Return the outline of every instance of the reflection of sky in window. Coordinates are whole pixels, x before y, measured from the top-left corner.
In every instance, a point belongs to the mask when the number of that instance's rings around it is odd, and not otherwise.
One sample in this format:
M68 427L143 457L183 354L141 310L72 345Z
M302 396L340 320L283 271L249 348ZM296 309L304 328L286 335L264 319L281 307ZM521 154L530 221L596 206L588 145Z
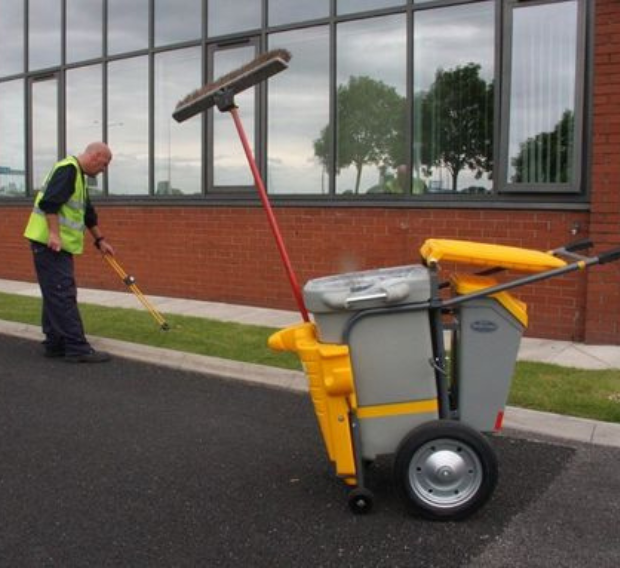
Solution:
M269 80L268 188L270 193L293 193L298 194L327 193L329 184L326 173L314 153L313 142L329 121L329 32L326 26L270 35L270 49L285 48L291 52L292 58L288 69Z
M25 168L24 114L23 98L24 94L24 83L20 80L0 83L0 141L0 167L24 172ZM16 185L15 191L23 192L25 185L24 174L2 174L0 178L0 188L5 188L0 192L0 196L8 191L11 183Z
M565 110L575 110L575 88L577 25L577 4L573 1L558 4L517 7L514 12L510 109L510 132L509 153L512 158L519 152L520 144L540 133L553 131Z
M201 115L180 124L173 120L171 115L178 101L194 90L201 80L201 47L170 51L156 55L155 63L155 190L159 195L180 191L184 193L200 193L201 185Z
M54 66L60 64L61 48L60 24L61 20L61 0L30 0L29 7L29 68L34 70Z
M102 139L102 69L100 65L84 67L68 70L66 76L66 115L67 153L76 155L82 152L88 143Z
M208 14L207 19L209 36L222 35L254 29L260 28L261 24L261 6L262 0L236 0L233 2L230 0L209 0L208 5Z
M355 12L359 12L397 6L401 6L405 4L405 0L337 0L337 14L346 14Z
M4 76L13 74L23 72L24 43L23 39L24 15L24 8L22 2L15 2L15 0L0 0L0 76Z
M493 79L494 67L494 23L495 15L493 2L487 1L465 6L453 6L446 8L416 12L414 16L414 92L428 90L434 81L438 69L449 70L473 62L481 65L481 75L488 83Z
M66 40L67 62L73 62L102 57L102 15L103 7L102 0L67 0L66 20L67 34Z
M155 0L155 45L164 45L184 41L196 40L202 37L202 0Z
M329 16L330 4L330 0L317 0L301 2L291 2L291 0L269 0L269 26L300 22Z
M146 57L139 57L109 63L108 76L109 87L108 114L108 138L115 160L109 170L109 190L111 194L147 194L148 178L148 69Z
M40 188L47 174L58 158L58 149L57 145L58 135L57 99L58 87L56 79L50 79L34 82L32 86L32 136L33 158L33 183L35 188Z
M148 26L149 22L148 11L149 0L108 0L108 52L112 54L144 49L148 46Z

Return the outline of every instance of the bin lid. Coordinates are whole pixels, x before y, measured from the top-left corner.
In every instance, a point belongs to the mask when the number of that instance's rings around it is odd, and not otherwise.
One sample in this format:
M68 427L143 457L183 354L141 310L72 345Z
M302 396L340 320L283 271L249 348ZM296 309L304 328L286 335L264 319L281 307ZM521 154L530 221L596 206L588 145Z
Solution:
M420 250L422 257L429 263L435 263L441 260L450 261L488 267L499 267L524 272L530 272L534 273L566 266L565 261L549 253L535 250L509 246L456 240L438 239L427 239Z
M485 288L489 288L498 284L498 281L492 278L468 274L456 274L451 275L450 281L457 294L464 295L477 292ZM525 327L528 327L528 322L527 305L506 291L503 291L489 296L495 299Z
M381 307L390 305L428 301L430 297L430 278L428 269L421 265L408 265L339 274L310 280L305 284L303 292L306 305L311 312L320 313L347 311L357 311L374 307Z

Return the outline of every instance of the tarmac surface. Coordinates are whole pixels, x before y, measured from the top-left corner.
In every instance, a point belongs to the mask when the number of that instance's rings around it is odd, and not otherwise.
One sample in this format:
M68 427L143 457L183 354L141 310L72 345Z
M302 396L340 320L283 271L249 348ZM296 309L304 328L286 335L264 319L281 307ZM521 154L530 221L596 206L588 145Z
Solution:
M181 567L397 567L519 568L523 567L610 568L620 565L620 542L616 525L620 514L620 448L548 438L514 430L491 439L499 460L500 480L492 499L474 516L459 523L434 523L412 516L393 490L389 461L378 460L368 471L367 481L376 498L372 514L353 516L346 504L347 491L328 464L309 398L303 393L142 362L120 356L103 365L69 365L58 359L44 359L38 341L2 335L0 354L0 567L130 566L134 568Z
M257 567L488 567L614 567L620 565L617 521L620 516L620 425L508 407L503 434L491 438L500 464L500 482L491 500L476 515L460 523L433 523L414 517L394 491L390 460L378 459L366 476L376 499L371 515L351 515L346 503L347 488L335 476L326 456L302 373L177 352L95 337L92 344L116 355L110 363L78 366L42 357L39 327L0 321L0 553L0 566ZM148 296L158 310L282 328L300 320L296 313ZM591 368L620 368L620 348L525 340L519 357ZM79 302L143 308L132 294L81 289ZM38 287L31 283L0 281L0 291L38 296Z

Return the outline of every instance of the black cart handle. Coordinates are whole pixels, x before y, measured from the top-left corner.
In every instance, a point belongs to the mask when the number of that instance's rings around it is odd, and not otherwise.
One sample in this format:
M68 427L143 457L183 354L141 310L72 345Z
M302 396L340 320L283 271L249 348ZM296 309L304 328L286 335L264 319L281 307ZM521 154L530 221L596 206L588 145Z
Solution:
M598 255L598 264L602 265L620 259L620 247L618 247L602 253Z
M583 239L576 241L572 242L564 246L563 249L568 252L574 252L594 247L593 246L593 242L589 239Z

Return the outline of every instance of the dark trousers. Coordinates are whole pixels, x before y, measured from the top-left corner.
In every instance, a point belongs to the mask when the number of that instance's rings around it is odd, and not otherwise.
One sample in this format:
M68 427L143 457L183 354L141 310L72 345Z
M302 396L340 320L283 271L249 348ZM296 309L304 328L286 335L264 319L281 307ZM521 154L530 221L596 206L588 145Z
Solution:
M77 303L77 289L74 276L74 261L72 255L63 251L56 253L43 244L31 242L31 248L33 253L35 269L43 297L42 328L46 338L43 343L47 351L76 355L88 353L92 350L85 336L82 322Z

